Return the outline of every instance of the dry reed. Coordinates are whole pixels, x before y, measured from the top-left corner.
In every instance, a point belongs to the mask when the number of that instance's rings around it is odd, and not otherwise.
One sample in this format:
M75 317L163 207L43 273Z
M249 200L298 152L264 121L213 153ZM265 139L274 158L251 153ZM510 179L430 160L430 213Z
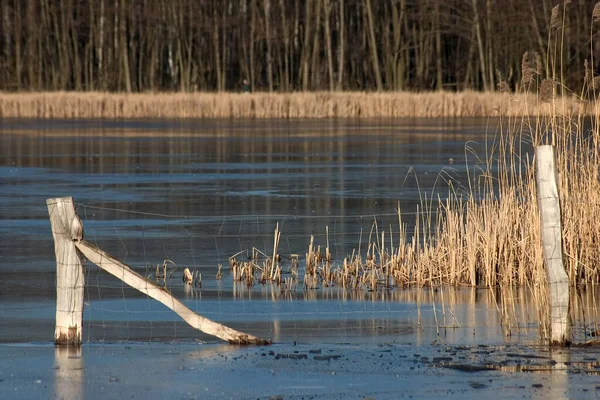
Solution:
M560 27L559 14L559 9L560 7L557 3L552 9L551 14L551 18L550 27L552 28L556 28Z
M501 92L489 93L466 91L425 93L397 92L376 93L362 92L322 92L269 94L265 93L242 94L234 93L144 93L138 94L63 92L23 93L0 93L0 118L80 119L209 118L325 118L429 117L493 117L502 116L521 117L525 108L530 116L547 116L552 112L538 102L535 94L521 93L505 96ZM541 70L539 55L534 54L532 61L526 53L523 59L523 76L522 83L526 86L533 83ZM572 115L579 112L594 113L596 108L593 104L587 104L585 110L581 110L581 104L576 97L570 96L557 103L559 113ZM501 86L503 92L508 91L508 84Z
M555 83L553 80L549 79L544 79L541 84L540 89L540 101L543 103L548 103L552 101L554 97Z
M592 14L592 20L594 23L600 21L600 2L597 2L594 7Z

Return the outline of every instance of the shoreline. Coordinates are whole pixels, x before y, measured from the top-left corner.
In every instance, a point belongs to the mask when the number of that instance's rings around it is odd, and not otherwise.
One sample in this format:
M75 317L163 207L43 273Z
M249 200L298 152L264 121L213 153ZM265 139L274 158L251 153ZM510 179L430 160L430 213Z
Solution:
M283 119L310 118L314 119L341 118L414 118L510 117L564 115L591 114L593 106L584 104L575 97L555 100L551 103L542 103L536 94L510 94L506 93L465 91L461 92L428 92L424 93L402 92L311 92L277 93L183 93L177 92L161 93L54 92L0 93L0 118L71 119L167 119L171 118L192 119L260 119L279 118Z

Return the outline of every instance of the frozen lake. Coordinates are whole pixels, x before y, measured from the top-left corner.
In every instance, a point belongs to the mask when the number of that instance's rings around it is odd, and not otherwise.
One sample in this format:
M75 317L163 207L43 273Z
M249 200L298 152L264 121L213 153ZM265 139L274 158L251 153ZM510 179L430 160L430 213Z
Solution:
M394 398L403 396L477 398L486 393L498 398L543 398L596 397L599 362L596 349L570 349L551 352L539 343L537 311L526 289L506 292L474 289L351 291L333 287L304 290L301 285L286 291L272 284L248 286L232 280L228 267L229 256L247 257L254 248L269 255L276 223L281 231L279 251L284 265L297 253L301 269L311 236L323 248L329 243L334 265L354 251L364 252L374 233L385 231L389 241L398 233L398 208L409 231L414 225L418 206L447 195L449 180L457 192L468 191L467 173L474 174L495 135L495 120L409 120L311 121L136 121L132 122L4 120L0 122L0 244L2 284L0 290L0 356L7 361L0 369L0 398L89 398L126 397L161 398ZM82 350L53 349L56 280L54 250L45 199L72 195L85 228L85 238L120 259L144 276L151 276L157 266L170 259L168 289L193 310L209 318L274 341L272 347L239 349L194 331L167 308L130 289L89 263L85 265L86 287ZM598 318L597 292L587 290L574 300L576 316L586 322L574 330L582 342ZM201 287L185 286L181 280L185 266L204 275ZM513 308L504 319L499 306L501 300ZM223 279L214 279L221 264Z

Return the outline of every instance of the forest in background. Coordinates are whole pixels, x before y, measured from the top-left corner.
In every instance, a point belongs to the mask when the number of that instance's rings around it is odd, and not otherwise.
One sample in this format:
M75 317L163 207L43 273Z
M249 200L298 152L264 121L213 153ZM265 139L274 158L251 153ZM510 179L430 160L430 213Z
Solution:
M529 64L538 55L540 77L560 81L573 90L581 88L585 79L584 62L599 53L600 47L591 45L595 30L592 14L595 1L583 0L223 0L0 0L0 91L109 91L113 92L202 91L239 91L245 78L253 91L319 91L330 90L359 91L496 90L502 80L513 91L521 81L524 53L529 52Z

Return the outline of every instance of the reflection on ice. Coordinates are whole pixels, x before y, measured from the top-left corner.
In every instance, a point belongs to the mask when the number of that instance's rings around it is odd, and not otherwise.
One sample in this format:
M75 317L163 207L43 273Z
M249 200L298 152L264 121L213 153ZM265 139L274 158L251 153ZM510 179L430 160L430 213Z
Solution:
M77 400L85 397L83 390L84 385L83 383L84 373L82 351L81 347L67 346L56 346L55 351L55 398L69 400Z
M249 286L241 282L233 282L233 286L223 285L218 290L197 288L189 285L169 286L174 295L179 298L192 310L206 317L257 335L269 337L278 341L312 341L317 340L336 341L360 338L371 341L400 341L424 345L435 342L450 344L487 344L520 343L543 344L545 339L543 327L539 323L537 306L528 289L492 290L467 288L461 289L445 288L440 290L424 289L396 289L385 291L348 290L337 287L322 288L310 290L299 287L289 290L279 285L268 283ZM142 296L126 292L119 286L112 289L107 285L101 285L99 292L105 294L99 297L95 291L90 291L84 317L92 332L90 340L129 340L187 340L198 337L198 333L191 330L168 309ZM573 302L574 343L582 343L589 340L590 318L596 311L590 299L598 295L591 290L579 292L579 303ZM588 306L583 310L577 306L583 302Z

